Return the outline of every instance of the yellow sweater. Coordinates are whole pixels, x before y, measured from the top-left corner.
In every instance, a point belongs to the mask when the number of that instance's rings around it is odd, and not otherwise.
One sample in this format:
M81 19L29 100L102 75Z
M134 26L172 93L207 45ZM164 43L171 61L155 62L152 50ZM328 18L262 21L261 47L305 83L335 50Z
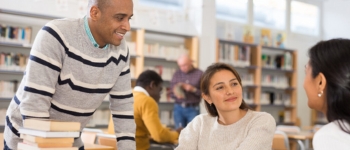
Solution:
M145 150L150 148L150 142L149 144L150 136L151 136L153 140L154 140L160 143L168 142L173 143L177 141L179 135L177 131L172 131L161 124L158 113L158 105L155 100L151 97L146 95L145 93L141 92L134 91L133 93L134 99L134 117L136 124L136 144L137 150Z

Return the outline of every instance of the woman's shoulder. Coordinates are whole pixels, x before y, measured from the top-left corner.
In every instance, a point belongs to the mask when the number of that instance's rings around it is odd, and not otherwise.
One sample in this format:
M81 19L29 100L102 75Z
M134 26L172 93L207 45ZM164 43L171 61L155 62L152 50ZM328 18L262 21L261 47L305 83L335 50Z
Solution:
M326 136L324 135L331 136L333 135L338 136L342 136L342 135L346 137L350 138L350 134L345 133L340 127L339 122L335 121L333 122L331 122L325 125L315 133L315 136L316 138L320 136ZM345 123L342 124L347 128L349 128L349 124Z
M271 114L265 112L261 112L249 110L248 113L252 114L251 115L252 120L265 121L274 122L275 124L275 120Z
M313 138L313 144L315 149L344 149L349 147L350 145L349 140L350 142L350 134L347 133L342 130L337 122L331 122L324 126L316 132ZM349 124L345 123L344 125L348 127L349 127Z
M210 115L207 113L202 113L204 114L200 114L196 116L193 120L202 121L215 120L216 117L214 117Z
M249 110L248 111L248 124L250 124L252 128L253 127L259 126L261 127L268 128L272 130L275 130L276 126L276 122L274 118L271 114L264 112L260 112Z
M202 124L207 125L211 122L215 121L216 119L216 117L214 117L208 114L209 113L203 113L205 114L200 114L195 117L191 122L195 123L196 124Z

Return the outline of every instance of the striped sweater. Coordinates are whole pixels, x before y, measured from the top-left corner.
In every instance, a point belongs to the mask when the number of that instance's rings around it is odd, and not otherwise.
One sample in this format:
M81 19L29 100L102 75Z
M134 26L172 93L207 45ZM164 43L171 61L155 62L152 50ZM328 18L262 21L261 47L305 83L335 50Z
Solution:
M30 54L30 58L24 76L16 93L9 106L6 116L6 125L4 133L5 141L9 148L16 149L19 138L18 130L22 125L22 120L28 118L47 118L64 121L77 121L81 123L81 130L87 124L96 110L100 105L105 97L109 94L110 100L110 109L113 116L114 127L118 143L118 149L124 150L135 149L135 124L133 114L133 97L131 87L131 83L129 65L130 59L129 52L124 39L119 46L110 45L107 49L95 48L89 39L84 29L84 21L82 17L81 19L64 19L54 20L46 24L38 33L32 47ZM83 144L80 138L75 138L74 147L82 147Z

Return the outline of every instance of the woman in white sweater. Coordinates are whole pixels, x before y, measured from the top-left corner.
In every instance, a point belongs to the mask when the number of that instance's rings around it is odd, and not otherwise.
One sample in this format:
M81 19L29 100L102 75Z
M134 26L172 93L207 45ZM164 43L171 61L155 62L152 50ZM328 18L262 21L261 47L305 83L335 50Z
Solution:
M205 101L205 106L209 114L202 114L193 119L181 132L179 139L179 144L176 150L271 150L273 136L275 131L276 123L274 119L270 114L263 112L256 112L248 109L248 107L242 97L242 88L241 79L236 70L229 65L221 63L215 63L207 68L201 78L201 87L202 97Z
M317 131L313 139L313 146L315 150L350 150L350 70L350 40L346 39L334 39L332 40L319 42L309 50L309 56L310 58L308 63L305 67L305 73L304 86L308 99L308 106L313 109L315 109L324 113L330 123L329 123Z

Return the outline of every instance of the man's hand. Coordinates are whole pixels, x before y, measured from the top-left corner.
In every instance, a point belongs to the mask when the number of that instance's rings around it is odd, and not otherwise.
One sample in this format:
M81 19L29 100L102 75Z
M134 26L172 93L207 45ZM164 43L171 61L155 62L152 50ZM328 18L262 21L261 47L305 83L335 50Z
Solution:
M183 89L188 92L196 92L197 91L196 87L193 86L189 84L185 83L183 83L182 86Z
M184 97L185 99L184 94L182 90L182 87L184 83L180 82L181 83L178 83L174 86L173 91L174 94L177 99L184 99Z

